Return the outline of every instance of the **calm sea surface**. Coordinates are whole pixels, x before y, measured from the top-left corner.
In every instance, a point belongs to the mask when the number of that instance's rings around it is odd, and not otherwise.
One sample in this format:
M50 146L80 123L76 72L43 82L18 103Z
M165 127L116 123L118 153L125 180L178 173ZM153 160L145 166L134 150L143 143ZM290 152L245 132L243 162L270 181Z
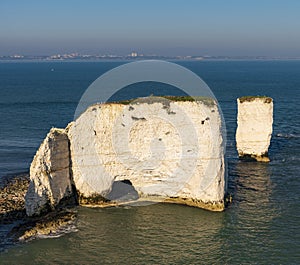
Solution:
M223 213L214 213L199 209L177 205L157 204L140 207L124 207L105 209L90 209L78 207L78 221L73 232L54 238L39 239L27 243L9 247L4 244L4 227L0 228L0 264L300 264L300 209L299 205L300 191L300 61L211 61L189 62L176 62L195 72L208 84L219 101L225 118L227 129L227 153L229 173L229 191L233 196L233 203ZM90 83L100 75L125 62L31 62L21 63L7 62L0 64L0 178L7 175L27 172L31 161L41 142L51 127L65 127L73 118L79 99ZM234 136L236 128L236 98L244 95L266 95L274 98L274 131L269 153L271 160L269 164L238 161L236 152ZM157 83L144 83L125 88L116 95L114 99L130 98L140 96L171 94L178 95L179 91L171 87Z

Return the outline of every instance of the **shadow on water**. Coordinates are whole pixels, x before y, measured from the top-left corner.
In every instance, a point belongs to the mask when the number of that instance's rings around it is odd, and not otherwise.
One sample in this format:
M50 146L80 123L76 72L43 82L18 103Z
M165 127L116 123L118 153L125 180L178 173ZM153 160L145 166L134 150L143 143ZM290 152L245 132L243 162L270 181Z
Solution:
M277 262L278 256L273 255L276 248L274 235L272 231L273 222L278 215L278 208L273 199L275 186L272 182L271 178L270 167L268 163L251 162L243 161L235 161L229 163L229 190L233 195L233 203L225 213L224 223L220 232L217 236L222 246L222 251L220 251L221 259L227 257L226 262L231 263L241 262L245 264L253 262L261 264Z

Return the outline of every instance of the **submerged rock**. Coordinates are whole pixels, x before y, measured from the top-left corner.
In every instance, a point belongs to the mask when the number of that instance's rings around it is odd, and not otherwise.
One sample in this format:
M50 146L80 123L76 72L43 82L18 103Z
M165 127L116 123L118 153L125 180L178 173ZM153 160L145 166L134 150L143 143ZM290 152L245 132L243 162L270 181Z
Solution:
M66 200L69 198L73 198L72 186L70 172L70 164L69 141L66 132L62 129L52 128L38 150L34 158L30 168L30 183L25 202L26 212L28 216L39 215L50 210L54 210L60 203L62 199Z
M268 97L242 97L237 99L238 108L238 112L237 123L238 125L236 133L236 140L237 150L240 158L252 158L258 161L265 162L269 162L268 154L268 150L272 134L273 114L273 100Z
M51 212L39 218L35 218L28 220L21 225L14 228L9 234L13 234L16 239L20 241L28 241L36 238L51 237L56 237L68 232L76 231L75 226L77 214L75 210L65 210L63 211Z
M6 179L2 184L0 188L0 224L1 228L0 231L0 252L4 249L20 242L28 241L35 238L52 237L57 237L66 233L77 231L76 229L77 211L75 207L64 207L41 216L27 217L25 209L25 195L28 189L29 183L29 174L20 174Z

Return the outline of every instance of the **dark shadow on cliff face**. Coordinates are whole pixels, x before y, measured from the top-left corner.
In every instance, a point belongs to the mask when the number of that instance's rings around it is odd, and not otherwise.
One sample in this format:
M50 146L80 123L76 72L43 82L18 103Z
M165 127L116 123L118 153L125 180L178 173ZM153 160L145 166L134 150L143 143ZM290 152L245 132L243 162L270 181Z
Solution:
M132 185L131 181L129 180L124 180L120 181L114 181L112 188L110 192L106 197L108 200L113 201L117 201L121 202L128 201L137 200L139 197L138 193Z

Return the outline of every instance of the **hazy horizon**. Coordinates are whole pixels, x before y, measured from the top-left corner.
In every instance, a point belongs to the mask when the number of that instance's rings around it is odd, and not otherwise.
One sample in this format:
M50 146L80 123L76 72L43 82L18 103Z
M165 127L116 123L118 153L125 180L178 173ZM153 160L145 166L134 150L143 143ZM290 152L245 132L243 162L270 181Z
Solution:
M61 53L77 52L83 54L118 54L123 55L135 50L139 53L171 56L182 55L243 56L263 56L300 57L300 20L299 15L300 1L294 0L258 0L198 1L192 0L188 2L180 0L148 1L129 0L125 1L82 1L78 0L70 1L47 1L30 0L26 1L10 0L1 0L0 5L0 56L13 54L36 55L47 55Z

